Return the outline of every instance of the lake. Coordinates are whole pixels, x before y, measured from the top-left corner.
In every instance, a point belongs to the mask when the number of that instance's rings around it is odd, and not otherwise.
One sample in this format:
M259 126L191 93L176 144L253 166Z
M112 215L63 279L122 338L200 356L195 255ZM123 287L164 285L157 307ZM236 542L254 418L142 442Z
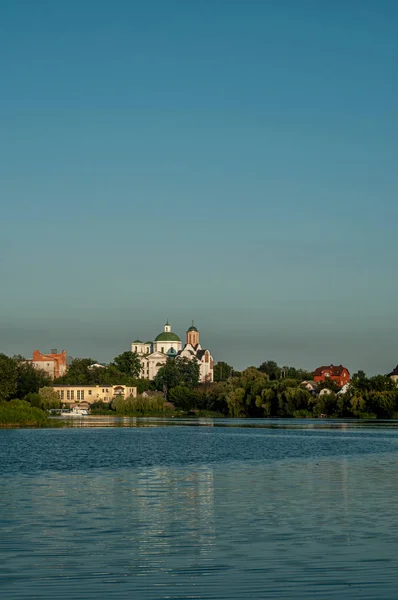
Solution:
M0 598L6 600L39 599L193 599L220 600L278 598L311 599L396 599L398 587L398 423L373 423L309 420L212 420L112 419L101 417L74 420L71 428L0 430Z

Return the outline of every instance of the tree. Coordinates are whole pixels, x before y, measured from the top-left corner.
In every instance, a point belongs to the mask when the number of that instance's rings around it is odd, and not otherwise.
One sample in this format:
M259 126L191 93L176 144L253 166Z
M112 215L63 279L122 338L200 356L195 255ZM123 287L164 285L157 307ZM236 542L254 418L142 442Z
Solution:
M217 362L214 367L214 381L217 382L225 381L229 379L229 377L231 377L233 373L233 367L228 364L228 363L221 361L222 362Z
M39 389L50 385L51 380L48 374L44 371L40 369L36 369L30 362L27 362L23 359L17 357L13 359L17 361L17 374L16 397L22 399L29 394L38 393Z
M135 378L138 378L141 370L141 362L136 352L126 351L114 358L114 364L120 372Z
M352 379L352 380L356 379L355 380L363 381L366 380L366 373L362 370L358 370L357 372L353 374Z
M191 388L185 385L179 385L170 389L169 397L169 401L174 404L178 408L185 410L190 410L196 406L196 396L195 391Z
M15 360L6 356L5 354L0 354L0 400L7 400L11 399L15 396L17 388L17 365Z
M90 370L90 366L96 362L94 359L88 358L74 358L65 375L57 379L55 383L77 385L79 384L84 385L88 385L97 383L96 379L97 379L96 371L102 371L102 369L94 369Z
M277 379L281 377L281 369L277 364L275 361L265 361L259 366L258 370L262 372L267 374L270 380L274 380Z
M39 392L42 402L41 408L46 409L55 408L59 408L61 405L60 399L58 394L51 386L47 386L40 389Z
M184 385L191 388L197 385L199 380L199 363L195 360L190 360L186 358L168 358L165 365L159 369L154 381L156 389L164 392L167 398L171 389L180 385Z

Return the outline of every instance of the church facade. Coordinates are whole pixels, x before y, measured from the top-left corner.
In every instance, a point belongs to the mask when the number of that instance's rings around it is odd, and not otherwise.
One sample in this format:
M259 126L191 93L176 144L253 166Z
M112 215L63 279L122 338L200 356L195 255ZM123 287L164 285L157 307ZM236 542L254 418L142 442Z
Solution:
M140 340L135 340L131 345L131 351L137 353L141 362L141 368L140 377L153 380L160 368L165 365L168 358L175 358L182 357L191 360L197 360L200 371L199 382L213 382L214 362L209 349L203 349L200 344L200 335L198 330L193 323L186 333L186 342L183 347L182 342L178 335L173 332L168 321L167 321L162 332L156 337L154 341L143 342Z

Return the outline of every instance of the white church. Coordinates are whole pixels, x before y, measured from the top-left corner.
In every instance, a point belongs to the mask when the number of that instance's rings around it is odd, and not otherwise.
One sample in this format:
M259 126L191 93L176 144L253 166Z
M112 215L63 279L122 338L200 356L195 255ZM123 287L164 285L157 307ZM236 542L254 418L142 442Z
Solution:
M183 347L181 340L178 335L172 332L169 322L167 321L162 332L157 336L153 342L149 341L144 343L140 340L135 340L131 345L131 350L139 355L141 363L141 368L140 377L153 380L160 368L165 365L168 358L184 357L190 360L196 359L199 365L200 373L199 382L213 382L213 376L214 362L209 350L201 347L199 340L199 332L193 323L186 333L186 342Z

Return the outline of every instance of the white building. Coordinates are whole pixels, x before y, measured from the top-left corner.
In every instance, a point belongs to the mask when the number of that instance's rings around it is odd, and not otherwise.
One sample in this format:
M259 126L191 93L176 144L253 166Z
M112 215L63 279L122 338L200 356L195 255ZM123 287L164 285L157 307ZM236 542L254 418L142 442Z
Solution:
M153 380L160 368L165 365L168 357L175 358L182 357L198 361L200 369L200 382L213 382L213 374L214 362L209 350L202 348L199 342L199 332L193 324L186 332L186 343L184 347L178 335L172 332L170 324L167 321L162 332L157 336L153 342L143 342L140 340L136 340L132 343L131 348L132 352L136 352L141 360L141 372L140 377Z

